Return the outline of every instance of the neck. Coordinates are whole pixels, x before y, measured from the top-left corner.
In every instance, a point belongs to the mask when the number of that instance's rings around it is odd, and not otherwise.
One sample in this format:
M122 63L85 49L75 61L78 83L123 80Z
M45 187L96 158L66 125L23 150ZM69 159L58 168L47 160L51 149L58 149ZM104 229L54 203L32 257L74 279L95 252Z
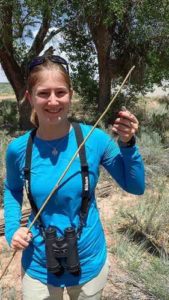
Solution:
M40 125L37 130L37 136L42 139L46 140L50 140L60 138L64 136L69 133L71 126L71 124L67 119L66 122L61 124L54 125L50 125L48 129L47 126Z

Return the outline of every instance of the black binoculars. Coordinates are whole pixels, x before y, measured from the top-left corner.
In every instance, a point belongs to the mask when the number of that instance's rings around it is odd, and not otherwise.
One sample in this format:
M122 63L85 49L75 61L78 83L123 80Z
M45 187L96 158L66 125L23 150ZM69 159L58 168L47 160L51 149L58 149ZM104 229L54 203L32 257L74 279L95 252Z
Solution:
M75 229L72 227L66 228L64 232L64 236L62 237L57 237L56 230L54 227L47 227L49 228L45 230L45 237L46 235L45 242L46 250L47 264L47 268L50 272L55 273L55 275L59 276L63 274L65 269L70 273L76 276L80 275L80 270L81 272L77 246L77 237Z

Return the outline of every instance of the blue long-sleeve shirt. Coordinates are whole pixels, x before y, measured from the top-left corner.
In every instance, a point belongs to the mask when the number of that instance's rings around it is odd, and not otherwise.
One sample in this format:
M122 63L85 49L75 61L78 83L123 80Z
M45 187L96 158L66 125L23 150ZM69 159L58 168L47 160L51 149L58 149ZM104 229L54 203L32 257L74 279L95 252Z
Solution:
M112 138L100 129L95 129L87 141L85 145L87 160L89 166L90 188L91 199L86 224L83 229L82 234L78 242L78 250L81 266L81 275L76 277L66 272L62 276L58 277L47 271L46 264L45 244L40 230L36 223L32 228L33 239L29 246L23 252L22 261L22 265L28 275L41 281L47 283L57 286L70 286L84 283L97 276L104 264L106 259L106 244L104 234L97 207L95 196L95 190L99 176L99 168L101 164L125 191L138 195L144 194L144 166L137 145L130 148L119 148ZM77 144L73 127L68 134L62 138L50 141L45 141L35 136L32 153L31 176L31 191L37 207L40 208L62 174L77 149ZM59 187L46 206L41 215L42 220L45 227L51 226L55 227L59 235L63 235L65 228L72 226L77 228L79 223L79 213L81 205L82 180L80 170L80 160L78 155L61 182ZM27 141L30 133L30 131L11 142L8 147L6 155L6 174L4 200L5 231L6 239L10 245L12 237L15 232L20 226L22 201L23 197L24 175L25 158ZM90 129L90 126L81 124L83 136L86 136ZM56 147L59 155L52 155L52 148ZM30 215L29 223L33 220L34 216Z

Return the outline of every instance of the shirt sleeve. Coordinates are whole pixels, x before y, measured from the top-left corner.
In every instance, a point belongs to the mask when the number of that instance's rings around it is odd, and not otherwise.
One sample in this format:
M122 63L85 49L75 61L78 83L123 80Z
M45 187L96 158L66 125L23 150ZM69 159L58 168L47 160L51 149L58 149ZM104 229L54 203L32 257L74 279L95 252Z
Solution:
M5 236L8 243L10 246L13 235L15 232L20 226L21 215L21 211L23 195L23 181L21 178L21 176L19 168L19 161L17 153L17 149L13 143L11 142L8 147L6 154L6 176L4 184L4 208L5 230Z
M123 148L118 146L115 141L109 138L106 145L102 158L101 163L108 172L125 191L132 194L139 195L143 194L145 189L145 179L144 166L142 158L139 152L139 149L137 145L130 147Z

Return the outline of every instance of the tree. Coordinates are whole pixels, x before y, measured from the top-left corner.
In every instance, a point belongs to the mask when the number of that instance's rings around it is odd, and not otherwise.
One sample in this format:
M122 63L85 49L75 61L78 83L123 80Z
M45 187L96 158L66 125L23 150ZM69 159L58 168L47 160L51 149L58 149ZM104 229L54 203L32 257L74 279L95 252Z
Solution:
M86 73L87 66L85 62L89 62L88 66L91 66L90 58L95 54L97 58L99 78L98 83L99 87L98 106L99 111L103 111L110 99L111 89L111 81L117 82L122 77L124 77L133 64L136 68L131 77L131 83L134 90L144 90L152 86L153 83L161 84L161 81L168 78L169 62L169 4L168 0L157 1L147 0L140 1L130 0L125 1L121 0L108 0L102 1L98 0L88 1L83 1L71 0L67 2L66 10L70 13L66 15L68 19L74 17L74 22L69 28L65 26L64 33L65 31L64 49L73 49L75 54L70 53L70 58L75 60L76 62L81 60L81 67L84 63ZM81 69L77 63L77 68L79 72L83 73L82 67ZM85 87L82 83L82 89L84 94ZM91 51L93 45L95 51ZM93 80L93 73L90 78Z
M66 50L67 55L72 63L73 76L76 90L84 97L89 98L90 102L95 101L98 105L99 111L103 111L110 99L111 91L111 81L115 84L125 75L132 65L136 66L130 80L133 90L145 89L155 83L160 84L162 79L168 79L169 59L169 5L168 0L155 1L149 0L103 0L82 1L74 0L52 0L48 1L12 0L10 1L0 0L0 17L2 21L0 25L0 61L8 79L15 91L20 112L21 126L28 127L28 115L26 106L21 105L21 100L23 96L25 88L26 68L29 60L40 53L44 48L47 43L58 31L56 30L48 31L53 26L61 26L64 36L64 43L61 48ZM35 26L39 29L34 39L32 35L32 30ZM26 42L26 38L32 38L32 42L29 48Z
M54 11L59 11L58 7L61 1L43 1L17 0L13 0L9 1L5 0L0 0L0 17L1 21L0 28L0 62L10 83L12 86L16 95L20 116L20 122L21 128L25 129L30 127L29 115L31 109L29 103L21 103L23 98L26 86L27 66L29 61L40 53L53 36L57 34L60 30L53 30L49 32L49 28L53 25L52 21L54 18ZM37 35L33 38L32 30L38 28ZM27 40L31 42L29 47Z
M93 104L97 105L99 90L97 77L98 69L98 64L96 58L96 52L92 38L85 24L78 19L75 15L71 15L71 20L74 20L70 23L67 19L65 22L69 23L69 26L65 26L62 33L64 36L64 41L60 46L61 50L66 52L66 53L69 58L69 62L72 71L71 76L72 81L74 90L83 98L83 108L87 104L89 110L89 102L92 106Z

